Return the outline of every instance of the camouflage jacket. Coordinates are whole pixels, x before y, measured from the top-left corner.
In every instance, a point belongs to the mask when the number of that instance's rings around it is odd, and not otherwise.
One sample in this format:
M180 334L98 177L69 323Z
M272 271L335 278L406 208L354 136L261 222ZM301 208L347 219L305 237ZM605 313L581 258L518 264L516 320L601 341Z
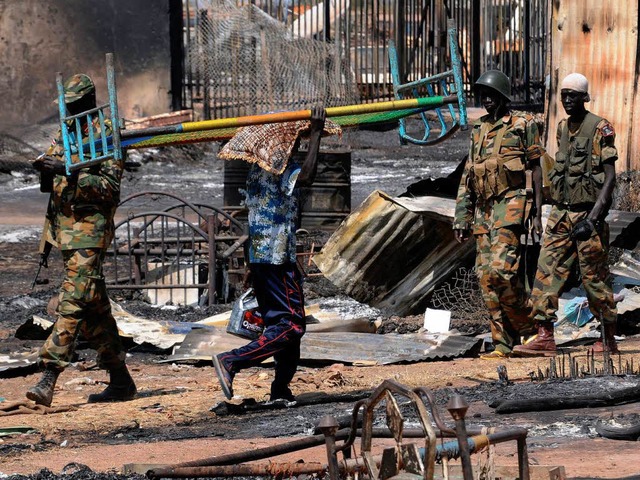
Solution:
M55 175L47 213L47 221L48 227L44 233L45 240L63 250L86 248L107 248L114 236L114 216L120 197L120 185L125 159L118 161L111 159L97 165L81 169L68 176L62 175ZM60 131L45 154L64 161L64 149ZM100 127L97 118L93 125L96 138L99 138ZM83 133L83 143L88 142L88 128ZM72 155L72 161L77 162L79 159L77 153ZM111 135L110 123L108 126L106 134Z
M453 228L467 230L473 226L473 234L487 233L490 229L523 223L526 204L525 171L533 167L539 160L544 151L541 145L538 128L532 115L508 113L493 124L487 114L476 122L472 130L469 154L458 190ZM498 148L494 145L499 142Z

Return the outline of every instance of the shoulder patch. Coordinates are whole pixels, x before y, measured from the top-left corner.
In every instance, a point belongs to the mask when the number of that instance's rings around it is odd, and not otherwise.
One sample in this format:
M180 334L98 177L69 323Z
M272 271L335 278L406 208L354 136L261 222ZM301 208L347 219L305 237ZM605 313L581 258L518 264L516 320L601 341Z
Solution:
M615 132L613 126L609 123L607 122L601 129L602 134L605 138L606 137L615 135Z

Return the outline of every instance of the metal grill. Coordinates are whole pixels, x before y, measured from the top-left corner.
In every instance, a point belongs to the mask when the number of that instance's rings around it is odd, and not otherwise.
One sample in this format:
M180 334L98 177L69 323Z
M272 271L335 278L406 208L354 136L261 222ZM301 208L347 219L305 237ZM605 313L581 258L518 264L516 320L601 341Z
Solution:
M128 197L121 202L120 211L128 210L127 218L117 223L111 254L105 263L105 275L108 289L119 290L141 291L153 304L195 305L225 303L233 298L233 286L240 281L244 272L244 245L248 238L245 225L229 213L209 205L193 204L172 194L157 192L141 192ZM135 212L135 200L140 197L177 201L159 210Z
M222 209L206 204L192 203L176 195L164 192L143 191L129 196L120 203L119 213L127 216L116 224L116 234L105 261L104 270L108 290L129 291L131 295L141 295L151 303L159 305L212 305L218 303L227 303L233 300L246 272L245 246L248 240L245 207L230 207ZM316 270L308 259L323 246L324 235L315 236L301 231L299 238L297 256L300 269L304 276L313 275Z

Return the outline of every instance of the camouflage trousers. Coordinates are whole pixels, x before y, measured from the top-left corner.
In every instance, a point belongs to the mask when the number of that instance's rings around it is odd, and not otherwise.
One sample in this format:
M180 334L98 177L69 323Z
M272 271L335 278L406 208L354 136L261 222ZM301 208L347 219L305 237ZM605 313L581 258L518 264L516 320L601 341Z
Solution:
M496 350L505 353L510 353L514 346L520 344L520 336L530 332L528 297L522 280L519 275L519 270L522 250L521 241L522 228L518 226L491 229L489 233L476 234L476 270L484 301L490 313L492 338Z
M609 283L608 253L609 245L609 226L604 222L592 234L590 238L584 241L575 241L570 238L571 231L578 222L587 217L588 212L572 212L561 210L554 206L551 211L544 236L542 248L532 292L533 308L532 314L533 322L557 322L558 299L570 275L575 262L578 261L583 285L585 289L590 309L594 316L605 323L615 323L617 316L612 289Z
M104 249L79 249L62 251L65 273L58 298L59 302L56 312L57 319L52 332L40 351L39 363L44 367L62 370L70 364L76 345L77 338L81 334L97 352L97 362L100 367L108 370L122 366L125 360L125 352L122 345L115 320L111 312L111 308L102 271L102 264L104 257Z

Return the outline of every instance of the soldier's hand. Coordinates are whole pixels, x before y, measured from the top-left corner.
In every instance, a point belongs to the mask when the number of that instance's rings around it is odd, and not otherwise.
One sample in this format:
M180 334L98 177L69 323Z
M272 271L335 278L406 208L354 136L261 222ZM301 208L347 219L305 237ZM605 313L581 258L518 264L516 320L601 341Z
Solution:
M33 163L33 167L40 172L44 173L60 175L65 175L66 171L64 162L54 157L44 155L37 158Z
M311 126L310 124L311 131L320 131L324 128L326 117L326 110L321 107L313 107L311 110Z
M575 225L571 232L571 238L576 241L584 241L589 239L595 229L594 223L590 219L586 218L579 222Z
M462 243L468 239L469 237L469 230L463 229L454 229L454 233L455 237L458 242L458 243Z

